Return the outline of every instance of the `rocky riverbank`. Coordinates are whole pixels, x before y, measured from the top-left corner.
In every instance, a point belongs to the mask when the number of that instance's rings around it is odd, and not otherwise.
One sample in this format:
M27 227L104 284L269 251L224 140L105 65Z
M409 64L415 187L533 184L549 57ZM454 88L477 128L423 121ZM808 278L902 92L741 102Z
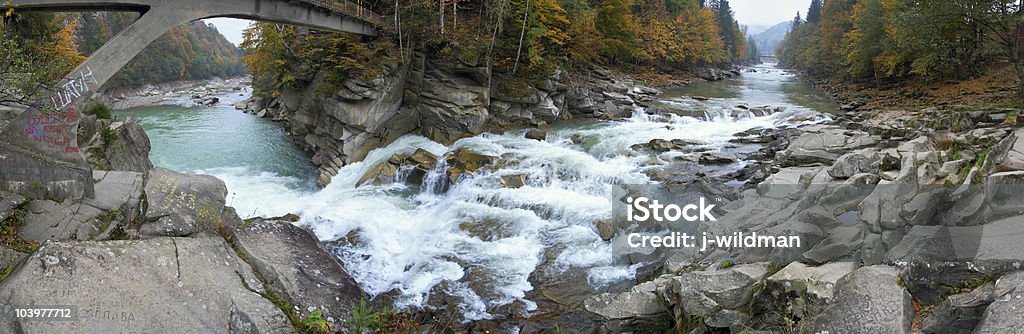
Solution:
M597 332L678 333L730 331L880 333L1003 333L1020 327L1018 288L1022 285L1024 253L1018 242L1024 226L1024 131L1016 126L1013 109L925 109L898 113L861 106L832 115L833 122L802 122L799 115L788 116L795 126L744 131L723 151L706 152L705 143L665 138L634 146L635 154L655 157L646 173L663 186L685 186L703 196L721 199L716 221L702 222L695 230L719 236L736 232L799 236L801 245L788 248L739 248L616 250L613 256L636 270L635 279L606 286L593 286L581 268L560 268L550 255L529 277L532 288L522 297L535 305L516 302L489 310L490 318L465 322L460 301L446 299L443 290L454 286L440 283L424 307L402 315L383 313L394 332ZM295 226L296 216L242 220L226 203L227 187L215 177L181 174L151 165L148 138L136 122L82 118L79 140L95 170L96 198L79 201L64 200L39 188L22 194L0 193L3 239L0 302L5 309L35 305L77 305L78 322L42 322L3 316L0 323L3 332L61 331L116 332L163 328L179 332L203 332L215 328L239 332L296 332L312 326L348 328L368 311L359 302L371 299L311 231ZM414 108L412 132L452 141L472 125L541 127L560 118L527 101L490 100L510 103L494 112L487 106L475 122L455 104L459 89L435 89L449 93L415 95L432 96L414 107L388 99L386 90L365 90L363 99L333 99L350 104L328 115L313 105L301 112L273 111L293 132L301 114L316 120L303 138L336 138L324 128L341 118L378 122L351 104L380 111L388 100L395 116ZM519 163L513 156L492 155L460 147L443 155L420 150L393 156L367 170L358 184L387 184L398 181L419 185L436 178L432 192L447 193L465 175L507 169ZM611 118L614 111L646 106L646 118L669 121L674 117L719 117L669 104L646 101L646 89L610 74L585 86L606 108L568 109L569 118ZM613 221L596 221L591 229L613 245L640 227ZM787 112L774 106L728 104L721 117L760 117ZM506 172L493 186L515 190L544 181ZM457 226L473 238L485 239L502 228L484 223ZM368 308L391 305L394 293L378 294ZM469 284L490 284L485 272L471 271ZM548 91L535 91L540 100L568 99L569 85L558 99ZM545 141L550 134L539 130L522 133L531 141ZM360 243L360 235L354 233L335 242ZM600 82L625 92L611 94L599 90ZM721 172L739 161L751 162L736 171ZM395 83L383 81L366 85L386 88ZM587 138L566 138L577 146ZM551 215L541 205L529 209ZM383 118L378 127L400 119ZM696 95L684 101L707 101ZM344 135L351 123L340 123ZM423 127L443 121L454 124Z
M314 154L312 161L318 168L318 183L325 186L342 166L362 160L370 150L383 146L406 134L419 134L441 143L450 143L458 139L488 131L500 132L511 128L542 127L556 121L572 119L613 119L631 116L636 109L648 106L661 91L644 85L629 77L599 68L577 75L557 73L543 83L520 85L490 71L486 66L445 60L421 53L415 53L409 64L403 66L393 65L385 68L381 75L371 80L350 79L326 97L319 90L324 83L321 75L296 80L309 84L281 89L279 98L255 98L236 104L236 108L255 115L281 121L300 146ZM740 73L736 70L730 71L710 68L698 71L696 76L710 80L720 80Z
M212 105L219 102L216 96L228 93L236 92L240 93L247 89L251 82L249 77L226 78L228 79L214 78L209 80L193 81L180 81L153 85L149 84L139 87L122 87L95 94L92 99L106 104L115 110L120 110L171 103L172 104L180 103L181 99L187 98L192 103L199 105Z
M39 188L22 194L0 192L3 234L3 255L0 289L0 332L120 332L145 331L155 328L172 332L206 332L216 329L252 333L297 333L310 318L338 324L338 329L350 315L350 308L368 297L312 233L279 219L260 219L243 222L231 207L224 206L227 190L223 182L213 177L181 174L153 166L149 159L149 138L133 119L115 122L85 115L81 121L80 142L94 168L96 197L80 201L64 200ZM75 321L50 322L14 317L13 308L27 308L36 305L71 305Z
M799 236L805 242L797 248L723 248L671 250L636 256L657 269L629 290L592 296L579 303L588 313L561 314L573 332L701 332L740 331L864 333L989 333L1012 332L1022 324L1021 317L1014 316L1024 254L1015 239L1024 232L1021 206L1024 171L1024 131L1016 126L1014 109L927 108L893 115L893 111L846 107L833 124L813 125L769 133L744 134L745 139L771 143L760 153L772 153L771 159L756 165L768 178L748 183L738 197L724 206L724 215L715 222L701 223L699 231L720 236L736 232ZM670 150L685 150L688 145L650 144ZM620 225L614 233L620 238L631 228Z

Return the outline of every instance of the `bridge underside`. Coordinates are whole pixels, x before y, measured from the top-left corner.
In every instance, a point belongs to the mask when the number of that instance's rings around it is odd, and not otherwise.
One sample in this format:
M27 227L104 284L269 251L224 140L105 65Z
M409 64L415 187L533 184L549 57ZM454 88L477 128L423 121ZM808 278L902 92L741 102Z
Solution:
M148 45L174 27L194 20L216 17L229 17L268 21L332 31L345 32L368 36L377 36L377 28L370 22L316 5L313 1L261 0L127 0L101 1L72 0L14 0L13 5L16 11L84 11L97 10L134 11L142 14L136 21L117 34L63 79L45 99L23 113L0 132L0 188L16 192L41 183L51 192L63 194L65 198L93 197L92 170L77 147L78 116L91 95Z

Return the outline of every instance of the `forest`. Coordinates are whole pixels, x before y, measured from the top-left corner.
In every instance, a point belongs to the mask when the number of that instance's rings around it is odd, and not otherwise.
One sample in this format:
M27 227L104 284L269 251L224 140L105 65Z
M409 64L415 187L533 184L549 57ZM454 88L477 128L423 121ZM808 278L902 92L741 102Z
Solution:
M108 87L131 86L160 83L178 80L198 80L216 77L228 77L244 75L246 71L241 61L241 50L224 38L215 28L200 21L194 21L187 24L176 27L155 41L141 52L112 79ZM76 38L80 52L84 55L90 54L136 19L137 14L117 12L92 12L82 14L78 20L78 30Z
M595 65L626 67L646 66L660 68L687 69L700 66L720 66L757 61L759 52L735 18L728 0L413 0L400 2L362 2L389 20L385 37L372 40L346 34L304 33L295 28L268 23L256 23L245 33L245 62L256 79L257 90L273 91L296 80L293 71L299 63L306 69L328 69L339 78L357 73L373 75L384 61L406 60L413 49L439 53L450 59L473 65L488 65L496 72L524 79L546 79L558 70L579 70Z
M813 76L828 76L845 80L877 84L915 79L928 81L961 80L984 74L990 67L1001 64L1012 65L1019 79L1024 73L1024 43L1022 36L1024 0L812 0L804 17L797 13L791 30L776 51L782 65L799 69ZM1024 93L1024 82L1019 87Z
M54 84L117 33L135 20L138 14L115 12L60 13L19 13L13 9L3 13L3 22L0 26L0 34L3 38L0 48L0 57L9 65L1 69L0 98L14 102L25 102L43 87ZM192 80L243 75L247 72L241 61L241 50L230 43L211 26L197 21L174 28L141 52L107 84L106 88L160 83L178 80Z

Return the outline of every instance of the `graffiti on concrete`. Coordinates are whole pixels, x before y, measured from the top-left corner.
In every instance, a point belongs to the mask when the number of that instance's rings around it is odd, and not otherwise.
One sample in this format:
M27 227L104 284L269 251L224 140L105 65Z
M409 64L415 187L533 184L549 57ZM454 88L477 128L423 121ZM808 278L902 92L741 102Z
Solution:
M34 141L64 148L65 153L73 153L78 152L78 148L72 136L75 136L72 130L79 117L77 110L73 107L56 113L37 112L29 115L21 121L22 135L30 138Z
M40 110L30 110L26 116L20 123L21 134L36 142L63 148L65 153L79 153L79 148L76 142L76 126L79 119L78 111L75 102L81 97L92 90L91 85L99 85L90 67L86 66L64 84L58 86L57 91L49 98L52 105L48 105Z
M78 77L72 79L59 87L56 95L50 98L55 110L62 110L74 102L85 93L91 91L89 85L90 81L94 84L98 84L91 69L87 65L84 70L79 71Z

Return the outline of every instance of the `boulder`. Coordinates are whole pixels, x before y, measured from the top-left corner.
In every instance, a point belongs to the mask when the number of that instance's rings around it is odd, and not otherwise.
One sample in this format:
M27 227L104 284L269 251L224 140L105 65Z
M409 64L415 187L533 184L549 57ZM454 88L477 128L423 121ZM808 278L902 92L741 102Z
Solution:
M47 200L38 200L30 203L26 215L25 224L19 232L22 237L29 240L106 240L114 237L116 232L124 232L129 223L141 217L143 209L144 173L121 171L93 171L93 178L95 182L96 196L79 202L65 201L60 203Z
M448 168L446 172L449 180L453 183L457 181L462 174L470 174L475 172L486 165L490 165L498 161L497 157L486 155L464 148L459 148L445 154L446 159Z
M144 213L141 203L144 196L144 180L145 174L141 172L117 171L93 171L93 177L95 181L96 197L85 201L89 205L108 213L115 211L124 216L124 222L134 221Z
M1015 131L1012 135L1005 138L999 143L997 151L1001 151L996 161L997 162L996 171L1013 171L1024 170L1024 128Z
M800 323L799 333L911 333L911 322L915 315L910 294L899 286L897 270L892 267L881 265L860 268L837 281L833 300L821 313Z
M984 314L973 332L977 334L1018 333L1024 326L1024 317L1021 317L1021 311L1024 307L1024 271L1016 271L999 278L991 295L992 303L985 309Z
M9 307L26 307L34 305L71 305L77 308L78 321L35 321L12 318L6 310L0 321L0 332L11 333L23 332L100 333L144 332L158 329L163 332L188 333L220 332L249 333L296 333L282 309L260 295L263 286L246 263L239 259L221 238L155 238L146 240L91 242L71 241L46 243L0 285L0 303Z
M838 158L828 171L829 175L836 179L845 179L860 173L878 173L878 168L877 164L880 157L877 150L868 148L845 154Z
M603 293L587 298L583 304L585 309L602 317L606 327L612 328L617 332L637 332L650 333L665 332L672 328L672 323L668 308L664 306L660 298L655 292L655 285L652 281L632 287L630 291L619 293Z
M833 262L814 267L794 261L767 279L768 285L785 293L795 293L800 298L821 301L826 303L833 299L835 286L839 279L854 271L858 265L853 262Z
M111 170L126 171L132 171L142 173L146 173L154 167L150 160L149 155L151 148L150 141L143 129L134 118L130 118L113 129L117 132L117 139L112 142L107 146L105 151L106 159Z
M380 185L387 184L398 181L399 174L404 172L404 181L409 184L414 185L420 185L425 175L433 170L439 157L423 149L418 149L411 154L399 153L394 155L386 161L382 161L365 172L363 176L357 181L356 186L360 186L368 182L374 185Z
M545 132L538 129L530 129L525 133L524 137L528 139L532 139L542 141L546 140L546 138L547 134Z
M187 236L202 231L216 230L225 224L222 215L225 209L227 191L225 183L213 176L184 174L157 167L150 172L150 178L145 188L148 205L145 220L138 233L143 236Z
M994 284L989 282L971 291L950 296L944 301L937 305L927 316L922 323L920 332L924 334L952 334L972 332L984 314L986 309L993 301Z
M709 152L701 155L699 159L700 163L708 165L717 165L736 163L739 159L735 154L719 152Z
M864 240L864 227L857 225L855 226L840 226L833 229L825 239L818 243L810 250L804 253L804 258L815 263L823 263L840 260L854 260L850 257L855 255L859 251Z
M0 191L0 221L5 220L13 214L13 210L25 204L29 200L26 197L13 193L1 190Z
M312 232L285 221L270 221L257 219L245 226L234 229L233 238L238 250L261 276L278 297L284 298L298 309L300 316L304 317L314 310L321 310L325 319L336 319L340 325L342 319L350 318L350 307L362 300L369 298L336 259L325 249L323 245Z
M823 164L831 164L843 154L859 149L876 145L880 139L876 136L872 136L864 132L852 130L848 130L834 126L810 126L800 129L804 132L797 137L791 140L789 146L776 154L776 162L784 167Z
M512 174L508 175L501 176L500 180L503 187L512 188L518 188L523 187L526 183L526 174Z
M736 265L721 269L711 269L704 271L691 271L682 273L678 276L670 277L659 283L659 292L667 302L675 308L676 317L680 318L683 314L700 317L706 320L713 319L721 327L731 327L741 323L724 323L724 319L733 319L738 321L744 318L733 315L716 315L723 310L745 310L755 291L763 285L763 281L768 272L768 263L753 263Z
M1024 236L1024 216L1014 216L974 226L914 226L900 242L887 252L885 259L887 263L922 263L971 262L976 270L991 274L1017 269L1024 260L1024 245L1020 241Z

